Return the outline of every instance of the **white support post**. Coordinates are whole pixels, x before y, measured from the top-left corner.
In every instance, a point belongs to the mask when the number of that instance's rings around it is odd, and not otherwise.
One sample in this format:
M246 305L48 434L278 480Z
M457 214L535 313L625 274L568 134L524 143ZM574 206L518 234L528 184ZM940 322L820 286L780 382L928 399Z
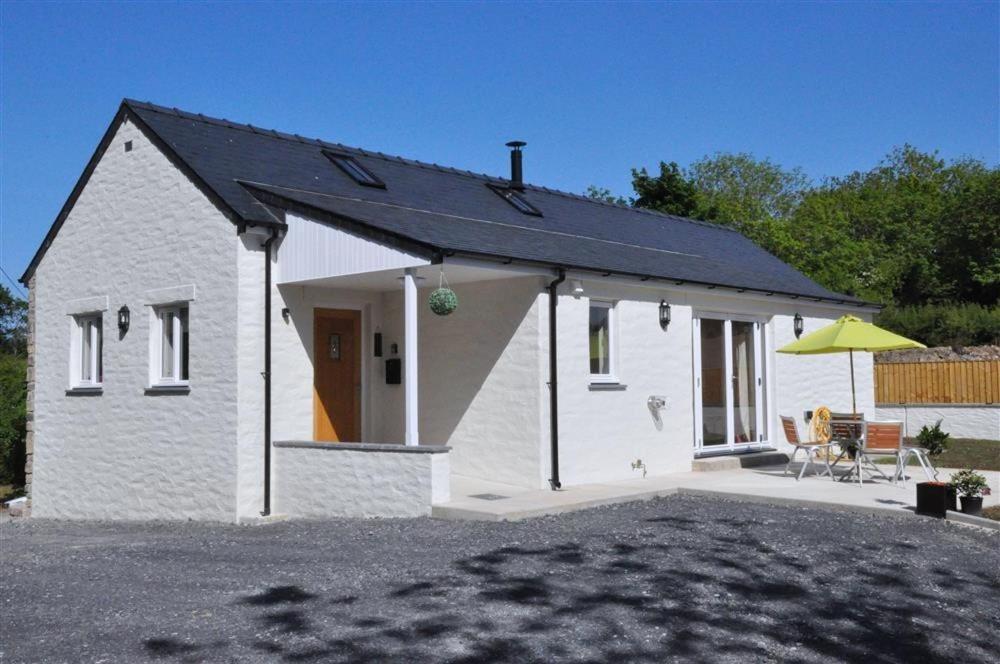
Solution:
M405 272L403 280L404 294L404 367L405 409L405 445L419 445L418 420L418 308L417 300L418 296L415 270L409 267Z

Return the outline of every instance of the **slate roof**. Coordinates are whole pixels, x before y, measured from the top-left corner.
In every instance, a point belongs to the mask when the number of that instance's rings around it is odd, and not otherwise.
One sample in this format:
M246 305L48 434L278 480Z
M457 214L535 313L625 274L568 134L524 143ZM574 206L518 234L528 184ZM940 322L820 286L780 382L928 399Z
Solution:
M126 99L120 111L131 115L237 224L277 224L281 217L273 208L286 208L312 213L327 221L438 254L475 255L561 267L803 297L847 304L863 304L861 300L825 289L735 231L718 225L607 203L526 183L522 196L542 212L542 217L524 215L485 185L508 186L507 180L240 124ZM384 189L361 186L324 156L323 149L349 154L387 185Z

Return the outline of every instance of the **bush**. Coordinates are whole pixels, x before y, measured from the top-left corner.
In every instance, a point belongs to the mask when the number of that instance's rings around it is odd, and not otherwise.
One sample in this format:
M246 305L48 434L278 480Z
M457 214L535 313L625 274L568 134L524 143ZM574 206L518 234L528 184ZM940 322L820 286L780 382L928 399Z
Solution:
M12 484L16 486L23 486L25 478L26 385L26 361L24 357L0 354L0 484Z
M877 325L930 346L972 346L1000 344L1000 306L985 306L977 304L955 305L926 305L896 308L887 306L875 319Z
M942 421L939 419L932 428L924 424L916 438L919 447L925 448L930 456L935 456L939 455L947 449L950 434L942 431L940 426Z

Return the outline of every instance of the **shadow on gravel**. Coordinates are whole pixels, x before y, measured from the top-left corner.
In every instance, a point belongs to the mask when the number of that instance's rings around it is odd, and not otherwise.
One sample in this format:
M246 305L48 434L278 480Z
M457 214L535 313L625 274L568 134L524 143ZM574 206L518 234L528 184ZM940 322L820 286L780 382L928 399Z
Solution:
M879 562L887 549L912 554L912 543L846 545L833 538L819 550L795 556L764 540L789 534L780 524L771 528L732 520L709 522L666 516L646 520L652 531L638 534L631 545L592 535L584 542L530 548L511 545L454 560L446 573L397 584L374 596L323 597L296 586L275 586L236 601L258 636L246 645L266 658L293 661L521 662L568 659L591 661L660 662L669 657L695 662L756 660L918 662L943 661L961 653L968 659L987 658L996 645L987 625L957 638L964 651L942 650L940 638L969 619L960 600L973 585L995 593L997 582L986 575L962 574L938 565L928 568L953 594L953 602L930 590L906 567ZM164 639L148 639L145 650L153 656L191 661L209 659L218 644L192 644Z

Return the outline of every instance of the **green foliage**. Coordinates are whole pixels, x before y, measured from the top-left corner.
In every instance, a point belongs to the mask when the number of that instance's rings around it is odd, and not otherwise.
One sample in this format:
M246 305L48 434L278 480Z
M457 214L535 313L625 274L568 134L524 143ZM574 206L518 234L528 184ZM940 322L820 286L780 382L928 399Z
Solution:
M977 304L958 304L954 305L928 305L905 307L887 307L875 319L876 324L929 346L970 346L1000 344L1000 306L985 306Z
M24 483L25 455L26 395L26 358L18 356L0 354L0 484L13 484L20 487Z
M458 299L456 293L449 288L442 287L434 290L429 297L429 306L432 312L440 316L447 316L456 310L458 306Z
M633 188L638 196L632 202L633 206L656 210L668 214L686 217L697 216L697 191L694 184L675 162L660 162L659 166L660 172L658 176L650 176L645 168L632 170Z
M981 474L976 472L972 469L958 471L951 478L949 484L954 487L960 496L973 497L990 494L990 487L985 477Z
M932 428L926 425L922 427L916 438L918 446L927 450L930 456L938 456L947 449L950 434L941 430L941 424L942 420L939 419Z
M802 172L745 154L718 154L698 160L685 169L672 162L661 162L656 177L641 169L633 169L634 206L720 223L737 229L758 244L829 289L888 305L879 324L930 345L997 343L1000 290L1000 169L969 158L949 162L906 144L893 150L873 168L811 185ZM624 202L606 190L590 187L591 197Z
M26 413L26 352L27 306L24 301L14 297L6 287L0 285L0 484L13 484L19 486L24 484Z
M598 187L594 185L589 185L586 192L586 196L590 198L608 203L618 204L619 205L629 205L631 204L629 200L623 197L613 195L610 189Z
M23 355L25 351L27 333L27 304L24 300L14 297L8 288L0 284L0 354L18 354Z

